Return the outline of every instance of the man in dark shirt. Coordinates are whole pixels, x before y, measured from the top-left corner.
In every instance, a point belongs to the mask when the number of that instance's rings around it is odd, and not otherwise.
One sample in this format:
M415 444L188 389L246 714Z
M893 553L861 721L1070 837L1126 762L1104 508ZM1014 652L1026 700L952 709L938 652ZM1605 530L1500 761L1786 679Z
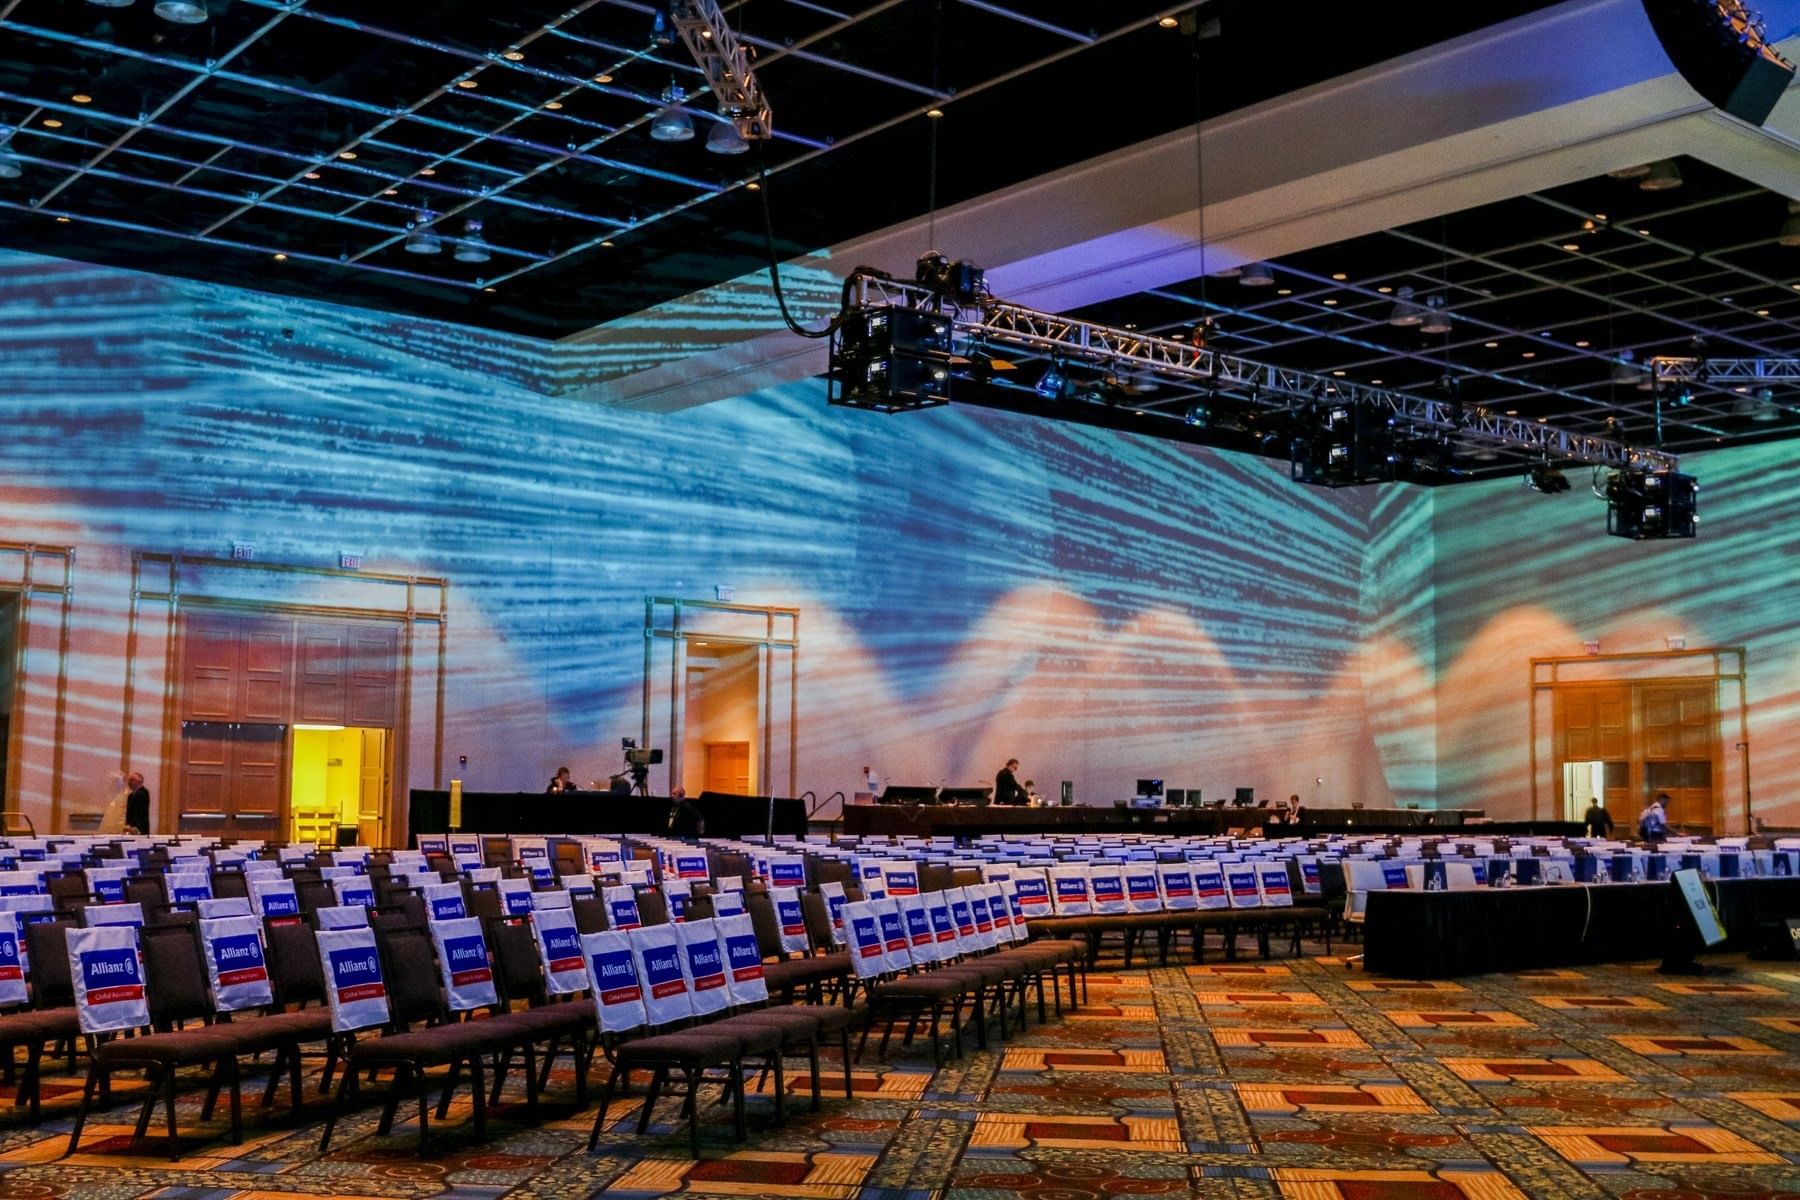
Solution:
M670 791L673 804L669 818L668 831L670 836L683 839L698 839L705 835L705 822L698 808L687 796L684 788L678 786Z
M993 803L1001 805L1023 805L1029 803L1029 794L1018 782L1016 773L1019 766L1019 759L1008 759L1003 769L997 774Z
M566 767L559 767L546 789L546 793L569 792L578 790L578 785L572 780L570 769Z
M150 832L150 794L141 773L133 771L127 776L127 784L130 789L125 805L125 823L128 829L139 834L146 834Z
M1614 822L1598 797L1591 799L1590 805L1584 816L1584 823L1588 836L1600 839L1610 838Z

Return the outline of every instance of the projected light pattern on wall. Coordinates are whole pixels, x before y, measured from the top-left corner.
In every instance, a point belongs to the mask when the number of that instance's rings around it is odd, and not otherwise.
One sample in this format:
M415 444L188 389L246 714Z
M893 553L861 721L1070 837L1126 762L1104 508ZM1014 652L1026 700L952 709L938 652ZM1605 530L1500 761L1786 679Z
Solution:
M347 550L373 570L445 576L452 584L446 760L467 753L470 788L539 787L550 766L570 763L583 778L617 769L617 738L639 728L644 595L704 596L723 581L743 600L802 609L800 786L848 788L865 762L891 781L978 782L1015 754L1047 792L1065 777L1090 801L1117 799L1146 772L1220 792L1241 784L1284 795L1324 778L1324 800L1428 799L1429 706L1370 645L1395 608L1366 578L1373 530L1367 497L1294 488L1278 465L978 410L953 409L899 420L829 409L816 382L664 416L543 396L530 343L12 254L0 261L0 401L11 436L0 445L0 477L13 538L75 544L80 559L65 794L79 811L117 767L130 553L222 554L247 541L264 561L330 565ZM27 714L27 806L47 793L48 729L32 695ZM430 784L429 739L414 739L411 783ZM136 765L155 774L155 737L137 738ZM330 603L330 587L307 582L301 600ZM1402 528L1382 562L1419 542ZM1417 712L1411 745L1397 715Z

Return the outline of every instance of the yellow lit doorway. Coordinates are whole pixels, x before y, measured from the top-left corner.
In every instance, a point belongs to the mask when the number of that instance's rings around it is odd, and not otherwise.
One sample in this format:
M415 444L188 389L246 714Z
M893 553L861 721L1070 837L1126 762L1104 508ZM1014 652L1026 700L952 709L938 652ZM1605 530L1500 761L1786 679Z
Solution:
M359 844L377 846L385 844L381 818L387 807L389 730L383 728L305 724L293 726L292 769L289 802L289 839L332 846L338 839L339 827L355 827Z

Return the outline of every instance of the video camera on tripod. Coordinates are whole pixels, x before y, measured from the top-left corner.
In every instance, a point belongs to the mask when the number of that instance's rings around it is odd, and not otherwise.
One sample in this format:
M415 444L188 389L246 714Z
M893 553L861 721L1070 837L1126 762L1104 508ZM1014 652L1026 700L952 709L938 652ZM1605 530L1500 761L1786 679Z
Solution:
M624 737L622 744L627 771L632 783L633 790L647 797L649 767L663 763L663 751L658 748L639 748L635 740L629 737Z

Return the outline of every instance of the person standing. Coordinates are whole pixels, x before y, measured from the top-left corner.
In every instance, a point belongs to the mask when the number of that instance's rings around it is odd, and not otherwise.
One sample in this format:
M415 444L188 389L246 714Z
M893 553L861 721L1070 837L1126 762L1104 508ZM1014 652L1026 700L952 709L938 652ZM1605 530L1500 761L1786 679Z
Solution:
M1588 836L1599 839L1610 838L1614 824L1613 820L1599 797L1591 798L1590 804L1584 816L1584 824Z
M705 822L698 808L687 796L684 788L678 786L672 789L670 798L673 803L668 820L668 832L671 837L686 839L697 839L705 836Z
M142 773L133 770L127 777L126 782L129 789L125 807L125 825L130 832L142 835L150 833L150 806L151 798Z
M1639 819L1637 832L1640 840L1652 844L1661 843L1667 835L1666 793L1659 792L1644 809Z
M1012 757L997 774L993 803L1000 805L1023 805L1029 803L1029 795L1019 782L1017 776L1020 761Z

